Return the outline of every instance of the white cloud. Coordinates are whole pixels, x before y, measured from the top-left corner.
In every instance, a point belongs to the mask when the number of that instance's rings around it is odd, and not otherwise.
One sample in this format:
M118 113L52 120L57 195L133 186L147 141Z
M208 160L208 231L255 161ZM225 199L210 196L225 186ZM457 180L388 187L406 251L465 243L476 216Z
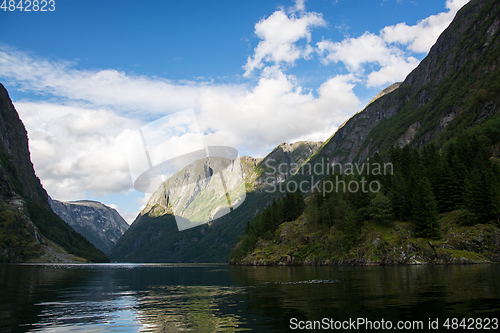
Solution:
M91 109L73 106L67 106L50 103L16 102L15 105L29 133L29 142L32 160L37 174L52 197L65 201L83 199L87 191L91 191L98 196L108 193L115 193L124 192L130 189L131 183L125 153L119 149L117 142L125 129L138 126L137 122L117 115L110 111L102 109Z
M207 87L201 94L197 101L200 112L198 120L201 130L207 133L205 141L210 144L227 144L242 148L246 151L267 153L275 145L284 141L293 142L299 138L310 139L313 134L319 131L323 133L340 124L351 114L360 108L360 102L352 90L354 86L352 82L353 76L340 76L332 78L323 84L318 91L320 96L316 99L312 93L303 89L292 76L286 75L280 71L276 71L269 75L261 78L253 89L246 90L239 87ZM331 132L321 139L326 140Z
M256 69L262 69L266 62L276 65L286 64L293 65L295 61L302 58L306 58L313 52L313 48L309 44L311 40L311 29L320 26L327 26L321 14L310 12L305 12L304 2L299 0L291 10L289 15L282 9L276 11L267 18L261 20L255 26L255 33L261 40L254 50L253 57L248 57L247 62L243 67L245 70L244 76L248 76ZM298 45L298 41L305 39L305 45Z
M380 33L385 42L389 44L396 43L407 46L409 50L418 53L427 53L434 44L439 36L451 22L459 9L465 5L470 0L447 0L446 3L447 12L443 12L436 15L432 15L420 21L415 25L409 26L405 23L400 23L396 25L383 28Z
M377 87L384 86L388 84L404 80L409 73L418 66L419 62L417 58L411 57L401 57L390 55L386 62L382 65L380 71L374 71L367 75L366 86L369 87Z
M381 64L381 65L385 63L392 53L401 53L400 49L392 48L394 49L389 48L381 37L371 33L366 32L362 36L355 38L347 38L340 42L334 42L327 40L322 41L317 44L319 53L323 55L322 61L325 65L331 62L341 62L352 72L356 72L360 71L363 64L377 62Z
M323 64L342 62L349 71L360 77L365 77L364 84L369 87L382 86L403 80L420 62L415 58L414 53L427 53L438 37L452 21L457 11L469 0L448 0L445 5L449 11L430 16L420 21L416 25L410 26L403 23L383 28L378 34L367 32L357 38L346 38L338 43L330 40L323 40L317 44L317 51L320 55Z
M174 83L164 79L130 75L113 69L99 70L79 70L74 68L76 63L64 61L51 61L13 49L0 44L0 77L12 80L24 90L47 94L75 101L83 102L95 106L111 106L115 109L126 110L143 116L160 113L165 114L177 111L191 107L198 93L198 89L202 84L189 83L184 84Z

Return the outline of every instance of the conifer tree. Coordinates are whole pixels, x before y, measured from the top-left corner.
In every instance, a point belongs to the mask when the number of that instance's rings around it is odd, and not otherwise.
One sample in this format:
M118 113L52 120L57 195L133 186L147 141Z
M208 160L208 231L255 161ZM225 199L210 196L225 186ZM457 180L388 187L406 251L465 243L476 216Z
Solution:
M438 216L438 212L436 203L429 180L425 176L416 183L414 196L412 198L412 218L415 224L417 237L427 237L435 239L439 237Z

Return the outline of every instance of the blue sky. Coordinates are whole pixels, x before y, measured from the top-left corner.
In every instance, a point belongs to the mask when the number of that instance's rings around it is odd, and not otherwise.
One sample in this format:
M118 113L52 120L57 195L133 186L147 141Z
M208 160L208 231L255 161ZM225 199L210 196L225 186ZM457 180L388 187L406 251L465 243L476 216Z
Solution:
M133 190L123 151L116 147L121 135L166 115L190 108L194 109L206 144L224 144L237 148L241 155L263 156L279 143L301 140L326 140L342 122L361 109L376 94L391 83L402 80L423 59L434 42L466 0L394 0L358 1L351 0L269 1L123 1L55 0L55 12L0 11L0 82L5 85L29 133L32 158L37 174L52 197L62 200L95 199L117 208L130 221L149 197Z

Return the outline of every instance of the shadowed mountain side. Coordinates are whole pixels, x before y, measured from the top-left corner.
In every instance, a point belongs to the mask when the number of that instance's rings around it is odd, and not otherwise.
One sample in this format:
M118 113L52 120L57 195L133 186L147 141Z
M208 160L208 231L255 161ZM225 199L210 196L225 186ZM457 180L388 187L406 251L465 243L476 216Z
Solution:
M27 132L4 87L0 83L0 249L0 261L6 261L15 262L31 260L55 261L76 259L82 261L105 262L110 260L101 251L97 249L82 236L76 232L55 214L50 207L47 194L35 174L29 153ZM55 253L47 257L47 253ZM60 256L56 253L66 253Z

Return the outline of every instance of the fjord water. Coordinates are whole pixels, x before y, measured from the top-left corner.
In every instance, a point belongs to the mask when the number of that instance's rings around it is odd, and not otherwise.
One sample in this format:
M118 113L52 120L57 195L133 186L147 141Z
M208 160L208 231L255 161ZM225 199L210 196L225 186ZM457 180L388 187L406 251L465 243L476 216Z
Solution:
M74 331L93 332L116 332L237 331L280 332L289 331L291 317L299 321L330 319L343 321L364 318L373 321L423 321L427 327L429 320L439 319L440 324L447 318L500 318L500 265L413 266L329 267L233 267L225 265L179 264L29 265L16 265L2 264L0 268L0 332L70 332Z

